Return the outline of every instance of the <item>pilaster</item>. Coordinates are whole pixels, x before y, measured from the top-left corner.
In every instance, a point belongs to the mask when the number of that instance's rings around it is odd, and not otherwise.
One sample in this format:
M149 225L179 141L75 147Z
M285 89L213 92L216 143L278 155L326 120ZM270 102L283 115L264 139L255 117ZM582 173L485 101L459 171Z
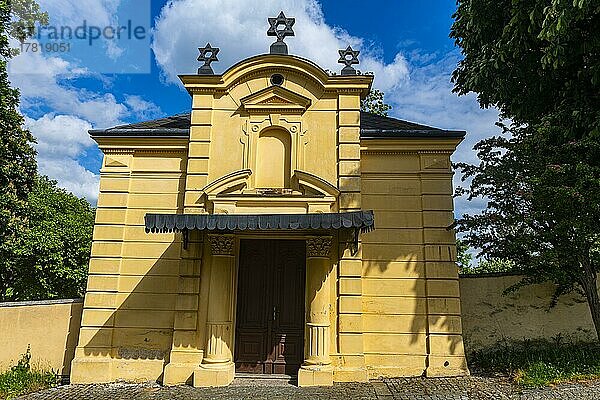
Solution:
M208 169L212 131L213 119L213 108L214 98L212 93L208 92L200 92L196 93L192 93L192 106L190 136L188 155L188 160L184 203L185 207L184 212L188 214L205 212L205 205L201 200L202 193L201 189L205 187L208 183Z
M330 276L331 264L330 255L332 244L332 236L309 237L307 244L306 289L306 310L305 359L303 364L298 373L298 386L324 386L333 384L333 368L331 364L329 343L331 339L330 334Z
M195 369L200 365L203 355L203 347L200 341L199 334L198 308L199 304L200 271L202 262L202 251L203 247L202 236L199 231L191 231L189 235L189 240L186 247L182 249L182 259L180 263L178 289L174 322L173 341L168 364L165 366L163 384L168 385L178 385L190 382Z
M362 247L358 241L347 232L340 232L339 239L338 292L338 361L335 372L334 380L339 381L368 381L364 355L362 306ZM339 92L338 99L338 164L339 212L360 211L362 206L361 191L360 133L360 90Z
M133 151L116 149L106 150L101 171L101 186L98 200L89 269L89 273L78 345L72 362L70 379L72 383L104 383L113 381L113 333L117 306L116 297L119 290L119 277L121 273L123 244L130 187L131 166L133 161ZM106 226L119 228L120 234L108 240L99 237L98 231Z
M193 383L195 387L203 387L226 386L233 381L235 370L232 353L233 333L233 303L235 252L235 239L233 235L217 235L209 234L208 238L211 252L211 263L209 283L209 290L204 357L201 364L194 372Z
M469 374L464 353L462 334L458 270L456 262L456 239L453 231L447 229L453 219L452 186L447 183L453 181L450 160L450 152L438 151L420 152L421 169L420 174L421 200L423 216L423 243L424 247L425 281L427 320L426 326L427 340L427 356L426 377L460 376Z

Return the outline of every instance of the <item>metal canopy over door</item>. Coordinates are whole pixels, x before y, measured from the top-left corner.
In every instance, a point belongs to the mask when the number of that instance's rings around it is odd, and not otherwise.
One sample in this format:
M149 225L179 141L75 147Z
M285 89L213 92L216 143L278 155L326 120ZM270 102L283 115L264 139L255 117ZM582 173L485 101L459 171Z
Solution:
M303 360L304 316L306 253L305 241L287 240L242 240L240 248L235 346L235 363L237 372L265 374L296 374Z

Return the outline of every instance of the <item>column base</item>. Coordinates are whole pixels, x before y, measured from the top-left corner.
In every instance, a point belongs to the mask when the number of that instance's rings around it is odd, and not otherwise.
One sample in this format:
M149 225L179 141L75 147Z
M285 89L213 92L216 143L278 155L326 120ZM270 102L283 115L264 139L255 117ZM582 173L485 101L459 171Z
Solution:
M228 386L233 381L235 374L235 364L232 362L224 364L210 365L202 365L194 370L193 375L193 387L217 387Z
M319 386L333 386L333 368L331 365L321 366L310 366L303 366L299 369L298 374L298 386L302 387Z

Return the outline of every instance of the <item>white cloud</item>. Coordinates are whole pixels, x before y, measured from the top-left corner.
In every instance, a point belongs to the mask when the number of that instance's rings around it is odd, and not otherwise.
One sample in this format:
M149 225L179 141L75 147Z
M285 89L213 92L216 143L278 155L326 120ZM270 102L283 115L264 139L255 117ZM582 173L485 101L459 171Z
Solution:
M56 56L45 56L39 53L29 52L23 52L9 62L9 76L12 84L18 87L21 91L23 109L39 107L49 107L57 113L72 114L90 121L96 126L110 126L118 123L129 114L126 105L118 103L114 95L110 93L98 93L92 92L72 86L68 81L83 76L92 76L86 69Z
M147 120L159 117L162 113L161 109L155 104L151 102L144 100L141 96L133 95L125 95L126 98L125 103L129 108L139 119L143 120Z
M39 0L40 8L49 13L50 24L57 27L64 26L70 26L73 30L85 23L88 26L96 26L102 28L108 26L118 26L119 22L117 18L119 6L121 5L121 0ZM119 47L114 40L110 40L102 39L104 48L109 58L113 59L117 59L123 54L125 50Z
M454 160L473 163L477 161L476 154L472 149L475 143L486 137L499 134L501 130L494 125L498 120L498 111L494 109L481 109L474 94L459 96L452 92L451 74L460 58L458 51L453 51L441 56L426 54L414 54L409 58L410 72L410 78L405 84L386 92L386 98L394 107L391 115L399 118L447 129L466 130L467 134L465 141L460 145Z
M78 65L57 56L44 55L39 53L25 52L9 61L9 77L12 84L21 90L21 110L26 117L26 125L38 139L38 164L40 172L58 181L59 185L79 196L85 197L93 204L97 202L99 176L85 168L77 161L88 153L96 153L96 143L88 136L88 130L94 128L103 128L123 124L127 118L143 119L156 117L160 112L159 107L137 95L124 94L125 101L121 102L110 92L91 91L77 86L74 80L80 77L99 79L106 87L110 82L102 75L92 74L83 66ZM36 117L45 113L40 119Z
M95 143L86 132L93 127L88 121L69 115L61 115L47 114L38 119L25 118L25 125L37 139L38 165L40 173L46 175L58 181L60 186L80 197L85 197L94 205L97 199L99 176L81 166L78 162L78 158L91 148L95 147Z
M290 53L311 59L323 67L332 71L338 71L342 68L337 62L339 57L338 50L350 45L361 50L361 70L374 72L376 76L376 85L383 90L391 89L402 84L408 78L408 66L402 54L397 54L392 63L386 64L376 51L367 46L361 38L354 37L341 28L328 26L325 22L320 5L316 0L266 0L258 2L249 0L174 0L165 5L155 23L153 47L156 59L167 81L173 83L178 83L177 74L193 73L198 68L197 55L197 47L204 46L208 42L221 49L218 63L212 63L216 72L223 72L226 68L247 57L268 52L274 38L265 35L268 28L267 17L276 16L280 10L285 10L287 16L296 18L294 29L297 36L286 39Z

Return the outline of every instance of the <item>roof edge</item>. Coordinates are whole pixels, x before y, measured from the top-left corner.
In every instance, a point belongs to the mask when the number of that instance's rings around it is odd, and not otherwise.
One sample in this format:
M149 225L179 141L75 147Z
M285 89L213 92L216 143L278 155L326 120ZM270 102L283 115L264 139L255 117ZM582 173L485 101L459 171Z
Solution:
M121 136L128 137L170 137L168 138L177 137L189 137L190 129L174 128L149 128L143 129L121 128L110 128L108 129L101 129L89 130L88 132L91 137L117 137Z
M368 129L361 129L361 139L373 139L416 138L465 138L467 131L434 129L430 130L390 130Z

